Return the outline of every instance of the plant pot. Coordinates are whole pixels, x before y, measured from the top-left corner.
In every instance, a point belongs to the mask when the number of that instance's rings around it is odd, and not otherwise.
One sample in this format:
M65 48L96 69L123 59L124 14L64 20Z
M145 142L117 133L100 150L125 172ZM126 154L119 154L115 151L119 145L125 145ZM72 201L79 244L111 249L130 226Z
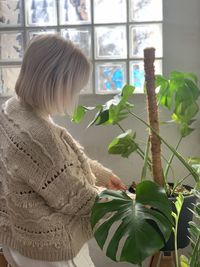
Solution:
M192 213L189 209L193 210L194 206L194 205L196 202L196 198L194 195L190 195L188 196L184 196L184 200L179 219L178 228L177 241L177 245L178 249L180 248L184 248L188 246L190 241L189 238L189 233L188 229L189 225L189 222L192 221L193 214ZM168 241L165 245L161 250L162 251L172 251L175 249L174 244L174 234L173 231ZM177 198L173 197L168 198L171 200L172 205L172 209L175 213L176 211L175 206L174 204ZM192 191L192 187L183 185L185 186L184 187L190 191L191 189Z

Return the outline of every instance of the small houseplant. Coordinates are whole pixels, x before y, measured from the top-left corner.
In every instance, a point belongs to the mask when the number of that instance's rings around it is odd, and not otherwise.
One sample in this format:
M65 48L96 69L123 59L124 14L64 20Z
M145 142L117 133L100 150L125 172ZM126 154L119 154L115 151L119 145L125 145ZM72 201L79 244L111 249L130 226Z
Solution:
M170 235L173 226L170 207L171 205L165 194L169 197L176 197L180 192L189 196L192 192L183 186L184 181L190 176L194 178L196 191L200 188L199 171L200 167L198 158L190 158L190 163L177 151L183 138L189 135L193 130L191 126L199 109L197 101L200 93L197 83L197 78L194 74L188 73L172 72L169 80L160 75L155 78L153 65L154 61L155 49L146 49L144 53L145 62L144 60L147 98L147 103L149 122L144 121L140 116L134 113L134 105L128 101L133 98L134 87L127 85L123 88L122 93L116 96L102 105L98 105L93 108L79 106L74 114L73 121L80 122L87 111L96 109L97 113L90 125L117 125L123 133L118 136L109 144L108 149L109 153L121 155L123 157L128 157L131 153L136 152L144 161L143 167L141 173L141 182L137 186L133 183L132 188L136 193L136 199L133 200L123 192L115 192L107 190L99 196L93 208L91 219L92 226L94 231L95 237L100 247L103 248L110 233L113 223L118 222L119 225L112 237L106 250L107 256L116 261L127 261L136 264L142 265L142 261L148 256L153 254L164 246ZM158 116L158 103L173 112L171 118L174 123L178 123L180 127L180 140L175 148L166 140L161 136L159 130L160 126ZM132 129L124 130L120 122L128 117L128 115L139 121L149 130L145 149L141 148L137 141L136 134ZM175 156L188 172L187 176L183 177L179 180L175 179L172 187L168 182L168 177L172 168L173 160ZM166 166L164 172L162 165L161 143L167 147L171 152L170 158L166 160ZM154 87L160 87L157 94ZM119 253L119 243L122 248ZM151 178L155 183L149 181ZM151 240L150 236L154 236Z
M194 218L193 220L189 222L190 242L191 247L188 258L187 256L181 255L180 260L181 267L196 267L200 266L200 192L197 192L196 190L195 194L197 198L197 201L194 206L194 209L190 211L194 214Z
M189 222L190 241L190 245L189 256L182 255L180 256L180 260L179 262L178 251L178 241L177 237L178 231L178 225L182 208L183 207L184 199L181 193L178 195L175 202L176 212L171 214L175 220L175 225L173 229L174 234L175 238L174 237L175 245L175 252L176 266L187 267L199 267L200 265L200 192L196 191L194 191L194 195L196 196L197 200L195 204L194 203L194 207L191 211L192 215L194 213L193 220Z

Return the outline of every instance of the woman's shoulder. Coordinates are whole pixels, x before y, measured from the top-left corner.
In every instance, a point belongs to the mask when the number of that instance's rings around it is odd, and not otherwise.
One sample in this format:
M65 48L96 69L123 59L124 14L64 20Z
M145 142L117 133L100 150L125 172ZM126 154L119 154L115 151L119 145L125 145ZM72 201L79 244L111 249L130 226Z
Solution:
M41 138L45 138L50 135L51 135L51 131L49 131L48 123L43 119L38 116L37 115L29 106L21 103L16 97L12 97L3 104L1 108L1 115L3 116L5 123L14 133L15 134L21 135L28 134L26 135L31 136L35 139Z
M20 103L16 97L11 98L2 105L0 114L1 118L1 122L2 126L10 136L18 142L29 148L30 150L35 151L39 151L40 154L55 155L58 151L57 144L59 141L60 129L55 127L52 123L47 121L41 117L29 107Z
M65 128L55 123L51 118L45 119L37 112L33 111L30 107L19 102L19 101L15 96L6 102L2 107L1 111L3 115L8 127L8 131L12 132L19 140L19 142L24 143L30 149L48 157L56 161L56 158L65 160L73 154L79 154L82 148L79 144Z

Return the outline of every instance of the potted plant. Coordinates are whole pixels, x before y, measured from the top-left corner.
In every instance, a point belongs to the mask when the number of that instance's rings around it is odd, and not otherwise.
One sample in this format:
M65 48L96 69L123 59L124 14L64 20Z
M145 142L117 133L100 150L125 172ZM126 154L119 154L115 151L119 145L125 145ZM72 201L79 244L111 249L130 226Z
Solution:
M191 247L190 252L188 257L181 255L180 260L181 267L196 267L200 266L200 192L197 192L196 190L195 194L197 198L197 201L194 206L194 209L190 211L194 214L194 220L190 221L189 224L190 239Z
M159 74L155 80L154 71L155 48L144 49L144 59L148 117L148 123L138 115L134 113L134 105L128 101L134 97L134 86L127 85L123 88L121 94L115 96L104 104L92 108L81 106L77 107L73 117L73 121L79 123L83 118L86 112L96 109L98 111L89 126L94 125L117 125L123 133L115 137L108 147L108 152L112 154L117 154L127 158L131 153L136 152L144 161L143 167L141 171L141 182L136 186L134 182L131 189L136 193L136 197L133 201L125 192L115 192L107 190L101 193L94 206L91 217L91 222L96 240L102 249L106 243L107 238L112 236L106 250L106 255L116 261L127 261L141 266L144 259L166 246L173 227L170 198L175 202L175 198L180 192L188 198L192 193L190 187L184 186L186 178L193 177L195 184L195 189L199 190L200 186L199 169L199 158L191 158L189 162L177 151L183 139L189 135L193 130L191 126L199 109L197 101L200 94L197 78L194 74L188 73L172 72L169 80ZM171 112L171 123L179 123L180 133L180 139L174 148L169 141L162 137L159 131L160 125L158 117L158 104L168 108ZM120 122L129 116L139 121L149 130L145 149L140 147L136 137L136 133L132 129L124 130ZM188 172L187 176L177 179L175 178L173 184L168 184L168 179L173 163L174 156L178 159L182 165ZM169 159L165 160L166 165L163 172L163 163L161 149L161 144L169 149L171 155ZM110 230L112 226L117 221L119 225L114 233L110 234ZM158 92L154 89L159 87ZM178 242L178 247L181 247ZM193 195L192 202L194 202ZM187 238L187 231L185 235Z
M175 236L174 241L176 260L176 266L187 267L196 267L200 266L200 201L200 192L196 191L194 191L194 195L196 196L197 200L197 201L194 205L194 209L190 210L193 215L194 213L193 220L189 222L190 242L190 249L189 256L181 255L180 258L180 264L179 266L178 255L178 240L177 236L178 232L178 225L180 218L180 216L184 201L184 199L181 193L178 196L175 201L176 213L172 213L173 216L175 220L175 227L173 228L174 236Z

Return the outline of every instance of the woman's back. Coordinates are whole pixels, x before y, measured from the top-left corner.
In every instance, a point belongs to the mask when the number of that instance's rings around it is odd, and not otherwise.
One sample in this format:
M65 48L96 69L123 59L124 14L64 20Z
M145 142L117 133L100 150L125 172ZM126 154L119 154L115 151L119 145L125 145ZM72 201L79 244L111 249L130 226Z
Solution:
M32 111L30 107L22 104L14 97L7 102L2 109L0 116L0 138L1 142L0 159L0 179L1 201L0 201L2 216L0 216L0 242L9 245L28 257L45 260L67 260L74 257L83 245L91 236L91 230L89 224L89 215L91 207L88 202L93 202L96 196L97 192L94 187L95 179L92 173L86 158L76 143L64 128L59 127L55 125L51 121L47 121Z

